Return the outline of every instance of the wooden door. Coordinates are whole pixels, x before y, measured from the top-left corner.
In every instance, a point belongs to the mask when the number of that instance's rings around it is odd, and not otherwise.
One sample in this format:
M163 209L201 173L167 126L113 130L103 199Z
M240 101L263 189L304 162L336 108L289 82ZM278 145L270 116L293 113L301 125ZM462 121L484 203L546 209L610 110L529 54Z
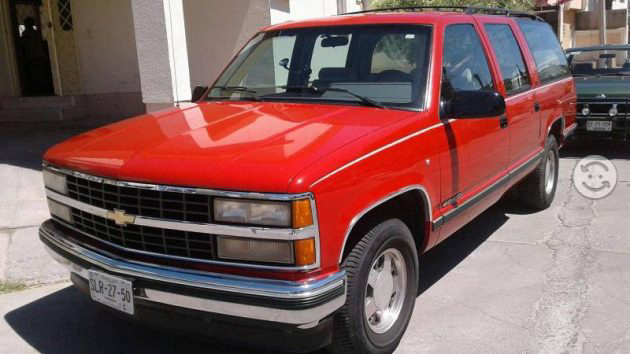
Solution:
M45 23L43 35L48 42L52 69L55 94L60 96L67 95L78 94L82 93L79 59L74 34L74 24L70 0L42 0L43 9L42 14Z

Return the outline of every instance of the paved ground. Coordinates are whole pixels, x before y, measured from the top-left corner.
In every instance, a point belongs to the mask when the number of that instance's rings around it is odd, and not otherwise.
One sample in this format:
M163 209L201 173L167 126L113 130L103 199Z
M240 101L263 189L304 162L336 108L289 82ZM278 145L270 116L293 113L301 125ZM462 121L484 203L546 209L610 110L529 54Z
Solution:
M562 154L559 188L553 206L546 211L532 214L510 202L503 202L495 206L421 259L421 290L409 328L399 348L399 353L436 352L630 352L630 145L616 143L572 144ZM66 283L62 282L7 294L0 296L0 352L209 352L250 352L246 349L229 347L166 334L124 321L89 301ZM0 125L0 276L0 280L36 284L64 281L66 275L44 253L37 240L35 226L47 216L40 179L39 157L50 144L86 128L78 126L67 129L41 129L34 135L29 127ZM577 159L591 154L599 154L613 159L619 173L619 181L613 194L602 200L594 201L583 198L571 185L570 176Z

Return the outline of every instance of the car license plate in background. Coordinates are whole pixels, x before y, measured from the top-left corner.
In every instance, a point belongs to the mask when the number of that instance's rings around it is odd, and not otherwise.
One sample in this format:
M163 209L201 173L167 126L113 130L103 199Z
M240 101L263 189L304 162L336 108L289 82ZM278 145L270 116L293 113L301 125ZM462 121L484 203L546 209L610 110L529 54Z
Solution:
M612 129L612 121L588 121L587 124L587 130L590 131L611 131Z
M133 292L132 283L127 280L96 271L90 270L89 273L89 277L90 295L93 300L127 313L133 315L134 313Z

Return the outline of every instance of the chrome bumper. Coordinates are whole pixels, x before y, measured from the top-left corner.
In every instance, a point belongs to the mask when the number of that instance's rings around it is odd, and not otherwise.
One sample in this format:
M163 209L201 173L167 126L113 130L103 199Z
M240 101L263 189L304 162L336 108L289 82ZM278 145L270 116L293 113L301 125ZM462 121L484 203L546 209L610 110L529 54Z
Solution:
M53 258L78 276L86 280L90 269L98 269L116 275L128 278L134 281L134 299L230 316L295 325L301 328L310 328L342 306L346 299L346 289L345 272L341 271L319 280L307 282L296 282L234 276L144 264L103 255L71 240L63 229L49 219L39 229L40 238ZM137 286L149 282L149 286ZM172 291L176 288L185 290Z

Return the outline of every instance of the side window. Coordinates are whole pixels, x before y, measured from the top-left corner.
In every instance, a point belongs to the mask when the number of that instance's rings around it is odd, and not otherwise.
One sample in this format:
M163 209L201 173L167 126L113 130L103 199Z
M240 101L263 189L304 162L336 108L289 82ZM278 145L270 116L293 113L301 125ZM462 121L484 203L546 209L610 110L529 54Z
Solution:
M539 76L543 83L552 81L560 78L569 76L570 72L567 63L566 58L554 32L549 25L543 22L521 19L518 22L534 58Z
M503 24L486 24L484 27L489 37L495 53L499 62L500 69L507 94L514 92L519 91L530 86L530 81L521 51L517 41L509 25Z
M480 40L473 26L469 24L449 25L445 30L442 68L443 72L442 89L442 96L449 98L454 92L463 91L473 91L486 90L490 91L494 89L492 78L484 51Z

